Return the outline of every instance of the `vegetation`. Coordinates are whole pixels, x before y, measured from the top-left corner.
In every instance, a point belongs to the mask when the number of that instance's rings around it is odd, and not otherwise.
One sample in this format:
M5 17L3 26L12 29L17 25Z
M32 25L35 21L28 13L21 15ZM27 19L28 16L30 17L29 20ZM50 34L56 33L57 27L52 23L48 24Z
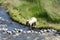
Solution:
M9 12L10 17L14 20L20 22L18 23L22 23L25 24L27 19L28 19L34 16L35 17L36 17L38 21L36 27L34 28L51 28L55 29L60 30L60 0L0 0L0 5L4 7L7 11L8 12Z

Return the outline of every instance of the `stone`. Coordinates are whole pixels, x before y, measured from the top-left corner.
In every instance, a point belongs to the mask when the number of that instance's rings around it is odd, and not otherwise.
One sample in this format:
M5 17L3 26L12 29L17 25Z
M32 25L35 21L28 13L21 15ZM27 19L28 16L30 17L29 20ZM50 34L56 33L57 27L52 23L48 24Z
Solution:
M57 30L52 29L51 28L52 32L57 32Z
M32 31L31 29L31 33L34 33L33 29Z
M51 29L47 29L47 32L52 32Z
M47 32L46 28L45 30L44 28L44 32Z
M43 33L43 30L40 30L41 33Z
M12 30L12 34L15 34L17 32L14 30Z
M7 31L9 29L5 28L2 28L2 30Z
M7 32L9 35L13 33L11 31L7 31Z
M27 33L31 33L31 31L27 31Z
M18 29L22 32L24 31L22 29Z

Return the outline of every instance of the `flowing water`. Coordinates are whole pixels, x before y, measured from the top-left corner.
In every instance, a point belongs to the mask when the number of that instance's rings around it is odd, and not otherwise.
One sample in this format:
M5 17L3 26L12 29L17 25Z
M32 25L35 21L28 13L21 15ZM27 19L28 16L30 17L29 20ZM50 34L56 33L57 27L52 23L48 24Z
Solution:
M7 32L1 31L4 29L2 28L7 29L9 29L6 31L11 31L15 29L21 29L21 30L26 32L31 30L29 30L29 27L27 27L18 23L11 20L9 16L6 12L4 8L0 7L0 40L59 40L60 38L60 37L57 33L57 36L56 34L52 32L48 33L41 33L37 32L40 30L36 29L35 28L36 33L21 33L23 32L14 34L8 34Z

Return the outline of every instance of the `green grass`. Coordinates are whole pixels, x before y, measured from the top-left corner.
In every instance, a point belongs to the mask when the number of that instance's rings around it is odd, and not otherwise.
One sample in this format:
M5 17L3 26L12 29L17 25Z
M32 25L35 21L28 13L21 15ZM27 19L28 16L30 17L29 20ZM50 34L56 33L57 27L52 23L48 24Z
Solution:
M31 18L32 17L36 17L38 21L37 22L37 26L36 24L35 28L51 28L55 29L60 30L60 0L12 0L14 1L10 0L1 0L0 3L0 5L4 7L5 9L6 7L6 9L9 13L10 17L14 20L20 22L18 23L22 23L25 24L27 19Z

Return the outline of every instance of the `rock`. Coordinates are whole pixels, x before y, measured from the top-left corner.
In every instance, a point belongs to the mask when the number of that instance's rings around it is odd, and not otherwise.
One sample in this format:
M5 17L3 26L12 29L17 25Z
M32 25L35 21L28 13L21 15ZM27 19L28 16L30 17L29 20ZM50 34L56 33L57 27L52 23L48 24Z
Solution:
M52 32L51 29L47 29L47 32Z
M3 31L4 32L8 30L8 29L4 27L0 27L0 31Z
M22 32L22 31L18 29L18 30L15 31L18 33Z
M17 31L16 27L14 30Z
M45 29L42 31L47 32L47 30Z
M14 30L12 30L12 34L15 34L17 32Z
M57 30L52 29L51 28L52 32L57 32Z
M18 30L18 34L19 33L22 31Z
M24 31L22 29L18 29L22 32Z
M9 29L6 28L2 28L3 31L7 31Z
M7 32L9 35L13 33L11 31L7 31Z
M27 31L27 33L31 33L31 31Z
M38 33L36 30L35 33Z
M23 30L21 29L15 29L17 28L13 29L18 33L23 32Z
M31 29L31 33L34 33L33 29L32 31Z
M41 33L43 33L43 30L40 30Z

